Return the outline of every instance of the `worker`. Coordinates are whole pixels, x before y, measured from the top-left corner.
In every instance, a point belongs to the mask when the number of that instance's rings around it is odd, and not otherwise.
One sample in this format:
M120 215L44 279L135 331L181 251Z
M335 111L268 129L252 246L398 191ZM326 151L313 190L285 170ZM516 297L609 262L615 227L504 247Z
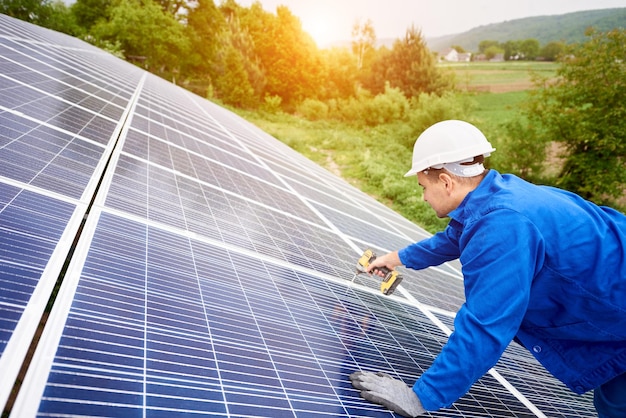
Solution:
M483 166L484 158L496 151L478 128L464 121L450 120L435 124L424 131L415 142L411 169L405 176L416 176L425 199L439 217L450 217L449 224L444 230L427 239L377 258L368 267L368 273L383 266L392 269L402 265L408 268L422 269L456 259L461 261L465 296L465 302L456 314L453 332L433 363L411 387L383 372L358 371L350 375L351 384L361 392L363 398L382 405L403 416L412 417L449 406L467 392L474 382L494 366L512 340L522 344L553 375L579 395L594 389L594 405L600 417L626 417L626 216L611 208L598 206L570 192L550 187L533 185L513 175L503 174Z

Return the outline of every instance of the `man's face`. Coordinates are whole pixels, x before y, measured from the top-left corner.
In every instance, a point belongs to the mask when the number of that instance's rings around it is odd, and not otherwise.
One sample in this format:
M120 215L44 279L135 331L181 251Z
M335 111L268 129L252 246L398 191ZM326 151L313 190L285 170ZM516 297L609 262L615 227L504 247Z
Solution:
M422 187L424 201L430 205L439 218L445 218L455 208L445 183L440 177L431 179L432 176L428 176L422 172L418 172L417 176L419 185Z

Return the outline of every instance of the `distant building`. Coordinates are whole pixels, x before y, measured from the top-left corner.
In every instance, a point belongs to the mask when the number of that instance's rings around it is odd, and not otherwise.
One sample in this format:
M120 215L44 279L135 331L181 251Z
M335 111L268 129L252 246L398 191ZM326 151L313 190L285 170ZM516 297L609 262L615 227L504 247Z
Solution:
M497 62L501 62L505 61L504 56L504 54L500 53L496 54L491 58L487 58L487 55L483 54L478 54L474 56L474 61L480 61Z
M452 48L447 48L439 53L439 61L456 62L469 62L471 59L471 53L459 53L456 49Z
M439 53L440 61L458 62L458 52L453 48L448 48Z

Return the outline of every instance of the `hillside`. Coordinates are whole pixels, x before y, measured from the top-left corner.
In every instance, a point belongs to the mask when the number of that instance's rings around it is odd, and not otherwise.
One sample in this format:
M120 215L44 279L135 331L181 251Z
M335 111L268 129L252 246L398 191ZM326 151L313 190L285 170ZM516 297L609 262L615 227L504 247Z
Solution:
M626 7L588 11L584 11L559 15L530 17L481 26L462 33L427 39L428 46L434 51L439 51L454 45L459 45L468 51L477 52L480 41L487 40L495 40L501 42L510 40L537 39L542 46L552 41L563 41L570 43L583 41L585 29L591 26L601 31L617 28L626 28Z

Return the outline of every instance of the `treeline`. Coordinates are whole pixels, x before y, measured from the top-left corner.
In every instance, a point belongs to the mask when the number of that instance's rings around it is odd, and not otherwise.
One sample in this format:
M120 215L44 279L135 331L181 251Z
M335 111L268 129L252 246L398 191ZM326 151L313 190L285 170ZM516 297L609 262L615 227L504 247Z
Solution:
M489 60L501 54L504 60L517 60L532 61L536 60L555 61L565 49L566 45L563 41L551 41L541 47L539 40L532 38L521 40L510 40L505 42L501 42L493 40L484 40L479 43L479 52L485 59Z
M440 94L452 87L452 79L437 69L435 58L427 47L420 30L413 27L407 28L405 36L397 40L391 48L375 48L376 36L371 21L354 24L351 48L320 50L302 27L300 20L285 6L279 6L274 13L266 12L257 1L249 7L242 7L233 0L226 0L218 6L211 0L78 0L70 6L48 0L1 0L0 12L78 37L120 56L151 72L204 96L236 107L252 109L261 107L276 108L291 112L305 100L345 100L366 94L374 96L385 92L386 87L397 88L408 98L424 93Z

